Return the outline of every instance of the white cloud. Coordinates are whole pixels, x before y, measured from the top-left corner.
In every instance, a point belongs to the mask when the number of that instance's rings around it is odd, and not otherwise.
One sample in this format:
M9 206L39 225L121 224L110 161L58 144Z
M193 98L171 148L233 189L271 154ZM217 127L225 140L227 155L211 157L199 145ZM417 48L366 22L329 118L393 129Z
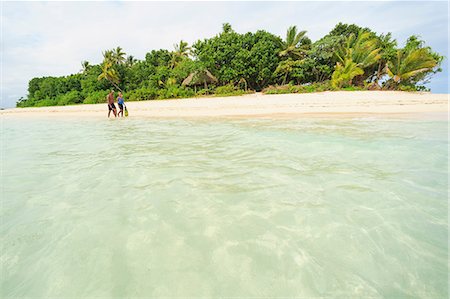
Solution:
M264 29L278 35L283 36L287 27L293 25L308 31L308 35L314 40L324 35L337 23L341 21L369 27L378 32L391 32L402 44L408 36L417 32L435 49L446 56L448 37L447 25L448 19L446 2L312 2L75 2L3 2L2 21L3 86L1 106L13 106L18 98L26 95L27 84L30 79L37 76L64 75L79 72L81 61L86 60L98 64L101 60L101 51L121 45L127 53L141 59L152 49L166 48L171 49L181 38L191 43L199 39L213 36L221 30L221 23L230 22L235 30L242 32ZM447 69L432 87L441 92L447 90Z

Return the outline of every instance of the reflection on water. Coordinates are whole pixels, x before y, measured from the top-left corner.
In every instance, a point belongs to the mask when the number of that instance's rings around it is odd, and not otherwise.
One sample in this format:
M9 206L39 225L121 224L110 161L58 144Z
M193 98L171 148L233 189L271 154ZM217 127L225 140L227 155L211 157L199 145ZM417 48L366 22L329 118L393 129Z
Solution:
M391 297L447 298L447 281L447 208L447 122L421 121L341 120L271 120L265 119L243 120L43 120L37 119L5 119L2 133L3 149L2 199L0 232L2 273L0 294L4 297L96 297L302 297Z

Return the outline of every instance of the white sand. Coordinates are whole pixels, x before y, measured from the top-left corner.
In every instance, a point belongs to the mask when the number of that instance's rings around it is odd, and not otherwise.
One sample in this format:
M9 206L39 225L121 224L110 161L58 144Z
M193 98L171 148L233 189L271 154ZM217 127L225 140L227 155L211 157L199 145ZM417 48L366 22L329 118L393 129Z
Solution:
M131 117L240 117L263 116L267 117L284 116L296 117L309 116L323 116L328 117L378 115L393 117L399 116L424 115L437 115L441 118L447 118L449 99L449 94L413 93L390 91L340 91L338 92L328 92L303 94L265 95L258 93L244 96L232 97L195 98L187 99L162 100L135 102L126 102ZM106 117L108 112L106 104L43 107L37 108L17 108L0 111L1 115L20 116L47 116Z

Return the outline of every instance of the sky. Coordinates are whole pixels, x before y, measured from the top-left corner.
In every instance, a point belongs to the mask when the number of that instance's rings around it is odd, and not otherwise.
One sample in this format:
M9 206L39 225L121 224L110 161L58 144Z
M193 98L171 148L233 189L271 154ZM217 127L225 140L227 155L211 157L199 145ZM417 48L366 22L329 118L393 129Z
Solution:
M294 2L203 2L134 2L124 1L102 2L1 2L1 94L0 107L13 107L20 97L26 97L28 81L34 77L67 75L79 72L81 68L81 61L86 60L93 64L99 64L102 59L102 51L120 46L129 54L139 59L144 59L146 53L154 49L173 49L173 45L183 39L191 44L197 40L214 36L221 31L222 23L229 22L235 31L242 33L263 29L280 36L284 38L287 27L295 25L301 30L307 30L307 35L314 41L326 34L339 22L352 23L369 28L379 33L391 32L400 45L404 44L408 36L415 34L420 35L432 49L448 58L448 29L449 14L447 1L375 1L361 2L357 1L345 2L304 1ZM436 75L428 85L433 93L448 93L449 88L448 63L447 58L443 65L443 72Z

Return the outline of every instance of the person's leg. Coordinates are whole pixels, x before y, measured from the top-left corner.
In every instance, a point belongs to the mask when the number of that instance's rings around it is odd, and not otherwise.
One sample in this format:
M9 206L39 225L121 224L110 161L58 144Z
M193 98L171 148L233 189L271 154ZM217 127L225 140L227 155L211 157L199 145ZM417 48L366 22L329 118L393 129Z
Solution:
M108 114L108 119L110 117L111 109L109 109Z
M115 108L113 111L115 117L117 117L117 112Z

